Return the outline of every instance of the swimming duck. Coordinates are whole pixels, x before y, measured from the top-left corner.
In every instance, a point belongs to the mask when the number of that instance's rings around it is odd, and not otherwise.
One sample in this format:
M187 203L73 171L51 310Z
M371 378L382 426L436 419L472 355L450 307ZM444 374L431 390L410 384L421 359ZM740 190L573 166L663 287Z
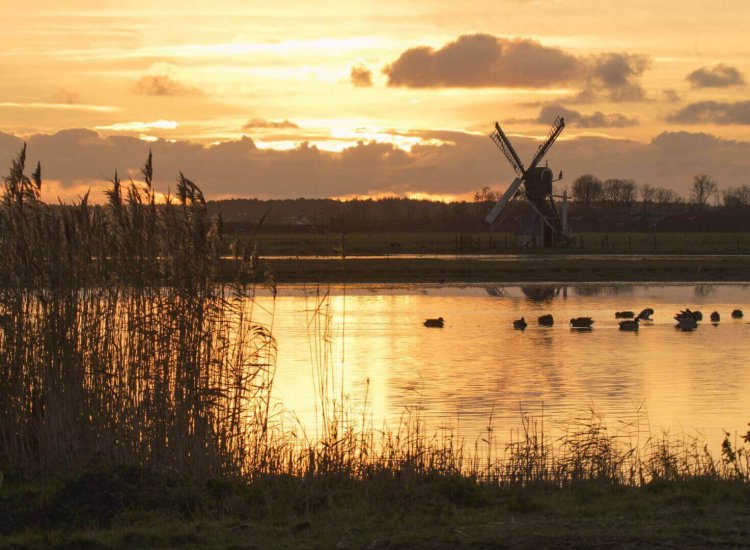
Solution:
M638 320L651 320L651 316L654 314L654 310L651 308L646 308L641 311L637 317Z
M513 325L514 329L518 329L523 330L527 327L527 322L526 322L524 317L522 317L518 320L513 320Z
M615 313L615 318L632 319L635 315L636 314L632 311L620 311Z
M712 323L716 323L720 322L720 314L716 311L715 311L711 313L710 318L710 319Z
M675 314L674 318L678 323L677 328L684 330L692 330L697 328L698 316L697 318L696 313L688 309L684 309L686 310L682 310L677 314Z
M739 319L743 318L743 314L742 310L738 309L736 309L732 311L732 315L731 313L732 318Z
M619 325L620 330L625 331L639 331L639 322L638 318L633 320L629 320L621 321Z
M574 328L591 328L594 322L591 317L579 317L577 318L570 319L569 325Z
M439 328L443 328L444 324L444 318L440 317L436 319L426 319L423 323L424 326L427 327Z
M538 318L538 323L543 326L553 326L554 324L554 320L552 315L550 314L546 314L539 317Z
M701 321L703 320L703 316L701 311L697 310L692 312L694 317L695 317L696 321Z

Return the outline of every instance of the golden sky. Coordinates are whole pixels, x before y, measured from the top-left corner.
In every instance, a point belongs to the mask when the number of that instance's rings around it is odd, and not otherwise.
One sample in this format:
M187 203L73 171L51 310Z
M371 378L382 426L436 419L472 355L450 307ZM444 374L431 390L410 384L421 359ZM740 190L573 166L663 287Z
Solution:
M7 161L25 138L31 158L41 158L50 184L47 191L70 197L114 172L132 173L152 145L163 186L173 181L175 168L194 174L209 196L343 196L390 193L464 197L480 185L504 187L512 175L486 136L498 119L524 152L534 150L533 138L545 135L555 114L566 115L565 143L552 149L549 160L572 175L591 171L602 177L632 177L685 191L692 172L709 172L726 186L747 183L750 113L747 79L750 74L750 6L741 0L685 1L504 0L465 2L410 0L379 2L128 1L33 1L22 3L0 0L4 30L0 61L0 161Z

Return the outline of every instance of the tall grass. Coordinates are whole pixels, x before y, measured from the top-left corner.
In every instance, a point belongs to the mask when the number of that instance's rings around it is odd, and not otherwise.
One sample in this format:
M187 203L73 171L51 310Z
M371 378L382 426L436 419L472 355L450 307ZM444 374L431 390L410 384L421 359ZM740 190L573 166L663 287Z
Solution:
M203 196L196 184L179 174L176 196L157 206L152 185L152 163L150 155L143 168L144 186L123 185L115 173L103 207L90 207L87 194L76 205L50 206L40 201L41 169L26 177L24 147L5 178L0 213L0 314L3 318L0 339L0 463L4 468L30 470L80 467L92 461L146 464L191 474L241 474L245 465L262 455L268 419L268 399L274 375L275 342L267 328L254 323L250 314L254 289L250 282L257 268L252 255L238 253L237 283L217 285L213 282L224 246L221 219L208 219Z
M431 479L459 476L479 482L510 486L540 485L565 487L584 482L637 486L654 480L708 477L746 481L750 478L747 442L726 440L717 459L697 439L645 436L637 424L612 432L595 413L572 419L560 437L553 440L542 419L522 415L522 426L505 446L498 443L491 417L485 435L471 446L450 429L431 434L416 409L407 412L397 426L375 430L366 413L355 417L332 363L332 316L328 294L318 292L308 320L313 386L317 401L318 431L313 435L287 429L270 412L277 346L269 328L254 321L256 280L263 280L275 296L275 282L252 250L225 241L220 217L209 219L203 194L195 184L179 173L176 195L157 205L150 154L142 170L143 185L123 184L115 173L104 206L90 206L86 195L77 204L52 206L41 201L41 167L27 177L24 147L4 179L0 215L0 469L31 473L83 469L93 465L137 464L189 476L289 477L305 480L389 480L408 485ZM220 256L227 250L233 250L234 283L219 283L218 273L227 269Z

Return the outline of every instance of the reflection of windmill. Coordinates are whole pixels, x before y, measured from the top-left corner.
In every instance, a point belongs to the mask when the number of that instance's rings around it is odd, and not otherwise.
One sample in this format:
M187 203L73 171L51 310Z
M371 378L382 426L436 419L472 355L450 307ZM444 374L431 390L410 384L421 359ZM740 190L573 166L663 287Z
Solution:
M507 204L516 198L524 198L532 210L529 230L525 231L529 241L537 242L546 247L568 242L571 237L567 225L567 194L563 192L562 220L558 214L553 195L552 184L554 180L552 171L547 167L538 166L549 149L565 127L564 118L557 117L544 143L539 147L528 168L525 168L518 155L498 123L495 123L495 130L490 136L509 161L517 176L484 220L492 227L497 227L511 210ZM562 171L558 179L562 178Z

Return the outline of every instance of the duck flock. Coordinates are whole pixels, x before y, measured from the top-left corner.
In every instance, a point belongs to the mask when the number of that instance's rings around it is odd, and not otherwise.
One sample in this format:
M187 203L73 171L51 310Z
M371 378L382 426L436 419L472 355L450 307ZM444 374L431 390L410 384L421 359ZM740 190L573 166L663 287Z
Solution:
M627 331L638 331L641 322L653 322L654 309L645 307L637 316L634 311L621 311L615 312L615 319L622 319L619 323L620 330ZM699 322L703 320L702 311L686 309L675 314L674 318L677 323L676 328L683 330L692 330L696 328ZM593 328L594 320L590 317L576 317L569 320L569 326L574 329L589 330ZM537 325L549 327L554 326L554 318L550 313L537 317ZM426 319L423 324L427 327L442 328L446 321L440 317L436 319ZM523 316L522 318L513 321L513 329L523 330L529 325ZM715 311L710 314L710 322L716 326L721 320L719 312ZM742 319L744 315L741 309L736 309L731 312L732 319Z

